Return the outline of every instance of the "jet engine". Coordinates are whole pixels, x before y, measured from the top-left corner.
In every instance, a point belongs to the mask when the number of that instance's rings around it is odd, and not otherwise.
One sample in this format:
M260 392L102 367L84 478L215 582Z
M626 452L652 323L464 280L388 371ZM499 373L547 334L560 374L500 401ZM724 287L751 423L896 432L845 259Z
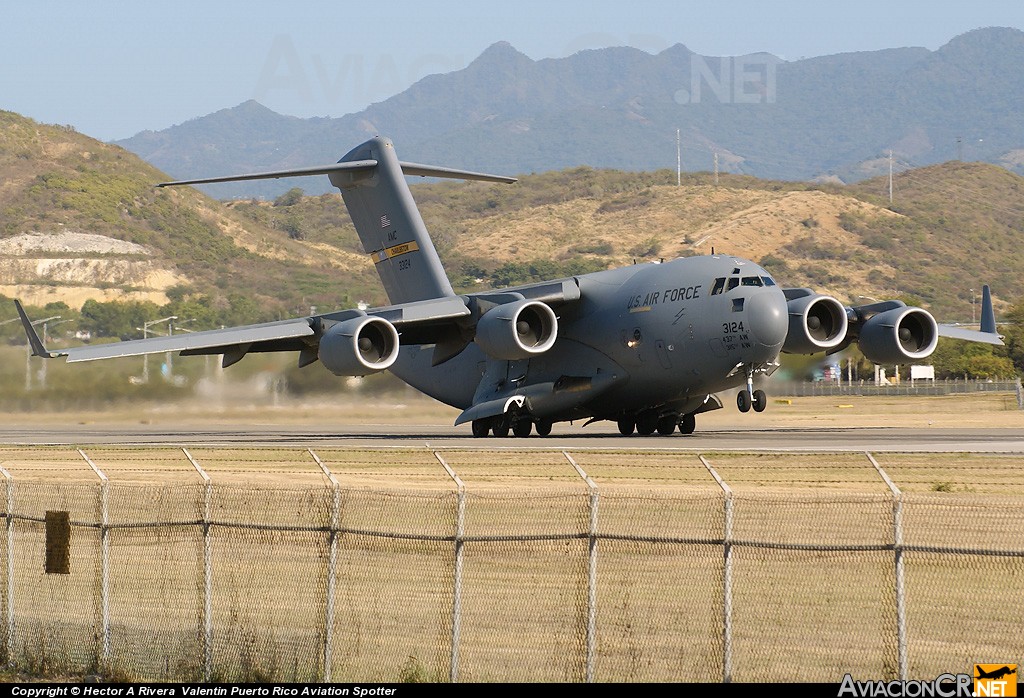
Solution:
M502 360L514 360L527 358L547 351L554 344L557 334L557 318L549 306L539 301L519 300L494 307L485 313L477 323L475 341L488 356Z
M866 358L876 364L895 364L924 359L934 351L938 340L938 326L931 314L921 308L907 307L900 307L874 315L860 327L858 343L860 349Z
M782 351L795 354L811 354L836 348L846 340L848 321L845 307L837 300L829 296L813 294L788 301L789 327Z
M361 316L341 322L328 329L322 337L319 346L319 358L326 368L337 376L362 376L388 369L398 357L399 349L399 337L395 328L389 321L373 316Z

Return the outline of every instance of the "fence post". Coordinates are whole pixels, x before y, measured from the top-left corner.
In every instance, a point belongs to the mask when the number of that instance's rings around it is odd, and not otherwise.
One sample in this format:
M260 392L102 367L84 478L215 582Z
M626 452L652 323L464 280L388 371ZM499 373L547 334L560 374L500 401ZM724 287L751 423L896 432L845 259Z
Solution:
M866 456L886 483L893 496L894 528L895 589L896 599L898 668L900 680L906 681L908 670L906 618L902 530L902 494L900 490L869 452L865 452Z
M109 587L109 537L108 514L108 478L91 460L82 449L78 449L79 453L101 480L100 491L101 522L100 527L101 569L101 597L102 657L105 664L109 663L110 655Z
M450 674L450 683L457 683L458 671L460 634L461 626L461 581L463 561L463 549L465 502L465 485L437 451L432 453L456 484L457 488L457 513L456 517L454 575L453 594L453 617L451 647Z
M700 454L699 459L722 489L725 495L724 504L723 565L723 683L730 683L732 670L732 627L731 623L732 601L732 565L731 556L732 552L733 494L731 490L704 456Z
M0 465L0 472L5 477L6 495L6 601L7 629L6 634L7 658L7 666L13 668L14 662L15 622L14 599L14 560L13 551L14 541L13 490L13 478L7 470Z
M203 573L204 577L203 592L203 650L204 654L203 665L203 676L205 682L210 682L212 673L212 568L211 511L212 485L210 477L184 446L181 450L205 482L204 501L202 525L203 526L204 554Z
M599 492L596 484L583 470L567 452L563 451L563 455L586 483L590 493L590 512L588 566L588 614L586 644L586 683L594 683L594 664L596 641L596 614L597 552L598 517Z
M327 565L325 627L323 655L323 683L331 682L333 638L334 604L336 584L337 541L340 516L340 483L318 456L314 453L312 449L308 447L308 452L329 479L332 485L332 503L330 528L328 538L329 556Z

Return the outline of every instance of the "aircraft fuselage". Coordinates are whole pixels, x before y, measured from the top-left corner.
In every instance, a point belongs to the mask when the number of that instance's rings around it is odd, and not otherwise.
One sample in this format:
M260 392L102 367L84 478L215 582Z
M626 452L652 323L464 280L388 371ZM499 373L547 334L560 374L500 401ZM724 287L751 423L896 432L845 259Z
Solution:
M432 397L462 410L486 400L521 395L529 398L532 415L555 421L594 417L608 419L656 406L682 414L697 410L714 392L745 384L747 377L738 367L770 364L777 359L787 333L786 298L767 272L748 260L722 255L682 258L663 263L649 263L577 276L581 300L558 310L558 339L548 352L526 359L505 361L488 358L476 343L471 343L459 356L437 366L431 366L432 346L404 346L391 370L404 381ZM465 380L466 375L480 375L480 383Z

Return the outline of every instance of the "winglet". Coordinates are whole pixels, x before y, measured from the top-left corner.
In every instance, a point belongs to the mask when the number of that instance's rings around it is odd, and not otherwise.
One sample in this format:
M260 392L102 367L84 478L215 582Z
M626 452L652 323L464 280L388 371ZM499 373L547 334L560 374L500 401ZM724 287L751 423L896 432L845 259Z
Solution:
M982 287L982 305L980 319L980 331L993 334L997 334L994 312L991 297L990 287L987 284Z
M58 355L47 351L24 310L19 300L15 299L14 302L25 331L34 356L46 358L53 358Z

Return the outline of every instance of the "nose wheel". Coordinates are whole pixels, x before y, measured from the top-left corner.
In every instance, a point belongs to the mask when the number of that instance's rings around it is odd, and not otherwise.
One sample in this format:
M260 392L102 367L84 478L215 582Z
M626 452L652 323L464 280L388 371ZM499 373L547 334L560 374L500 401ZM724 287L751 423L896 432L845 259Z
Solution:
M753 391L752 393L745 389L739 392L737 396L737 406L740 412L747 413L752 407L755 412L763 412L767 405L767 397L764 391L759 389Z
M739 391L737 398L737 406L740 412L744 413L749 412L752 406L755 412L763 412L767 405L767 396L763 390L753 388L753 380L754 368L752 364L745 367L746 381L746 388Z

